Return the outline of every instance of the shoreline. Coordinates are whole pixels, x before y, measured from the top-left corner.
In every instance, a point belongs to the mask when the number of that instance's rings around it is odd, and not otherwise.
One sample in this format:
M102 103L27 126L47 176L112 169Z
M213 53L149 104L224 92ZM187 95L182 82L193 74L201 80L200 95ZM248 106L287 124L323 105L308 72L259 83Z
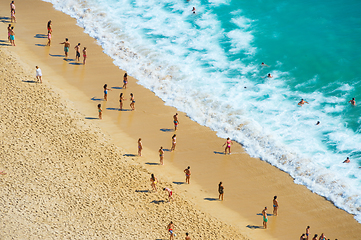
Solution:
M109 109L116 108L119 90L110 91L108 96L109 100L103 107L103 122L96 122L102 130L129 154L136 154L136 138L143 137L144 157L136 159L148 169L170 182L179 182L184 181L182 170L190 164L193 173L190 186L173 184L176 189L187 195L197 207L226 222L236 226L248 237L258 239L263 233L279 239L300 237L307 225L311 225L311 234L325 232L329 238L356 238L361 232L360 224L349 214L335 207L332 203L317 195L312 193L304 186L296 185L288 174L258 159L250 158L239 144L234 144L232 151L240 153L227 156L214 153L223 151L221 145L225 142L208 128L201 126L187 118L184 113L180 113L180 125L177 134L177 149L175 153L165 152L165 167L149 164L158 162L157 150L162 144L164 148L170 148L171 131L163 131L159 129L172 129L172 117L177 109L167 106L149 90L135 84L136 80L130 77L126 96L129 100L129 92L134 91L137 102L136 112L120 112ZM18 23L15 30L20 41L24 44L26 39L26 46L17 45L15 52L21 47L22 53L18 53L29 64L40 65L43 71L44 80L62 91L66 98L70 100L83 115L96 118L95 106L98 102L89 99L102 97L102 85L106 82L110 86L121 86L123 71L114 66L111 59L103 53L101 47L96 45L95 41L82 31L69 16L50 8L49 4L37 0L32 7L38 6L47 13L35 20L35 15L20 9L24 6L29 9L28 3L17 3ZM72 65L58 57L50 57L62 54L62 48L56 44L69 35L82 41L88 48L87 66ZM259 229L261 217L257 215L268 204L270 213L273 195L279 195L280 213L277 219L270 219L268 232ZM51 14L54 26L53 45L49 48L35 45L47 40L34 38L33 35L45 32L45 24L47 20L47 14ZM221 203L205 200L217 197L216 186L219 181L223 181L225 188L225 202ZM289 226L296 217L297 226ZM54 19L61 20L61 26L57 26ZM24 19L32 19L31 24L25 23ZM1 14L6 16L7 12L2 9ZM203 167L207 165L207 173ZM41 63L33 64L34 60ZM69 52L72 59L73 52ZM106 78L107 82L100 79ZM103 72L108 73L104 77ZM147 126L143 126L146 121Z

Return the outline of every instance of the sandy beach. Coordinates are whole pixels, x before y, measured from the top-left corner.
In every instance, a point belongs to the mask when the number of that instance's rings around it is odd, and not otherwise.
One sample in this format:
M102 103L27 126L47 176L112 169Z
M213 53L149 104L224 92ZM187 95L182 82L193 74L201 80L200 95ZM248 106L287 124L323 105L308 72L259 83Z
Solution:
M0 2L1 34L1 128L2 146L0 168L8 174L0 176L1 196L0 224L2 228L0 239L45 239L49 238L104 239L169 239L166 228L169 221L174 221L178 240L184 237L185 232L189 232L193 239L299 239L307 225L311 226L311 236L324 232L329 239L359 239L361 226L352 216L303 186L295 184L289 175L263 161L249 157L238 143L232 145L232 155L222 155L225 140L217 137L215 132L192 121L183 113L179 112L179 126L176 151L170 153L171 137L174 133L172 116L178 111L166 105L150 91L137 84L137 80L130 76L127 90L120 89L124 72L114 65L111 58L102 52L102 48L77 25L74 19L54 9L51 4L36 0L16 2L18 23L15 24L16 47L9 47L6 28L9 23L9 2ZM68 37L71 43L70 60L75 58L74 45L79 42L88 49L88 57L86 66L78 64L73 60L63 61L63 46L58 44ZM151 192L149 178L153 172L161 182L159 187L169 187L175 192L175 203L166 203L167 195L164 191ZM274 195L278 196L280 207L278 217L269 216L268 230L262 229L262 210L266 205L272 214L272 200ZM53 23L53 37L51 47L46 47L46 22L51 19ZM217 185L221 180L225 187L225 202L218 201ZM43 74L43 85L34 82L36 65L41 67ZM192 176L190 185L185 184L183 170L191 165ZM129 111L129 93L134 93L136 101L136 111ZM136 157L138 137L142 138L144 148L142 157ZM165 148L164 166L159 165L158 150L161 145ZM107 102L103 101L103 86L106 82L110 89ZM125 97L124 111L119 111L119 95L122 91ZM103 120L98 120L96 106L102 104Z

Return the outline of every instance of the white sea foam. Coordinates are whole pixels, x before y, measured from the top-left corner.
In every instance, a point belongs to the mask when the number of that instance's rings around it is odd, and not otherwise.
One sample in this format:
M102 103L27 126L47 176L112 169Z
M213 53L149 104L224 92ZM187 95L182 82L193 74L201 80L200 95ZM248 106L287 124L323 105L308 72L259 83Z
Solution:
M230 13L233 17L230 23L235 25L234 29L226 31L215 13L202 6L199 1L193 1L191 6L184 1L138 0L133 1L97 0L45 0L53 3L55 8L64 12L77 19L79 25L103 47L105 53L113 58L115 64L137 78L141 84L152 91L169 105L174 106L183 111L195 121L212 129L222 138L230 137L243 144L248 153L254 157L258 157L287 172L295 179L295 183L301 184L332 201L337 206L354 215L357 220L361 223L361 175L355 160L346 165L342 163L346 154L358 154L361 139L360 135L347 128L340 114L344 109L349 96L345 93L354 87L343 83L333 88L340 93L337 97L327 96L321 92L305 93L301 89L317 82L317 76L304 83L297 85L293 91L286 83L292 77L286 72L272 71L273 78L260 78L265 74L263 69L256 64L245 63L244 59L251 59L253 54L257 52L257 47L253 45L252 20L243 17L240 9ZM214 5L229 4L228 0L209 1ZM296 104L302 97L310 103L301 107ZM233 59L235 53L244 54L242 58ZM196 15L191 12L192 5L198 9ZM320 126L315 125L317 121L321 121ZM283 64L278 62L276 68Z

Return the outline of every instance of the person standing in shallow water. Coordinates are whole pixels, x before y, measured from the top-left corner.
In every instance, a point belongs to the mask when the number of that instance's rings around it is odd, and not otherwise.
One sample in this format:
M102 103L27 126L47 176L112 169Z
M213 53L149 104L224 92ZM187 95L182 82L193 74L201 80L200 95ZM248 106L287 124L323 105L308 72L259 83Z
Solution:
M107 84L106 84L103 86L104 90L104 101L107 101L108 90L112 90L107 88Z
M59 43L64 45L64 52L66 59L68 56L69 49L70 47L70 43L68 39L67 37L65 40L65 42Z
M120 109L121 110L123 110L123 101L127 99L124 99L123 97L123 93L120 93L119 99Z
M224 197L224 189L223 184L221 181L218 186L219 198L219 200L223 201Z
M273 203L273 215L276 216L278 215L278 210L279 204L278 206L277 196L274 196Z
M227 149L228 151L228 153L231 154L231 145L233 144L231 140L229 139L231 138L227 138L226 143L222 146L225 146L226 144L225 150L225 154L227 154Z
M356 106L356 103L355 98L353 98L347 103L351 103L351 105Z
M82 44L78 43L79 44L74 47L76 56L76 59L79 63L80 59L80 45Z
M86 63L87 54L87 50L86 49L88 48L84 47L83 50L83 65L87 64Z
M52 22L50 19L47 24L47 29L48 35L47 33L48 41L47 46L50 46L51 45L52 29L51 24L52 26Z

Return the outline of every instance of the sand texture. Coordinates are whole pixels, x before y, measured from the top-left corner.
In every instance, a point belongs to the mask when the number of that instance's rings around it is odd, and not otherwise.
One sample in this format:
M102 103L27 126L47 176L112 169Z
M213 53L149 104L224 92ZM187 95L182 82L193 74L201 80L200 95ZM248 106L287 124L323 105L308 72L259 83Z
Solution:
M7 175L0 176L0 239L167 239L166 225L172 220L175 224L175 232L183 236L187 231L196 239L243 239L237 230L198 210L175 193L175 202L167 204L167 195L161 191L157 193L150 191L149 172L130 158L124 157L121 151L107 140L97 127L84 121L84 117L65 104L65 100L55 93L45 84L33 83L33 72L25 71L12 54L0 49L1 106L0 131L1 140L0 165ZM158 187L172 187L168 182L162 182Z
M172 117L178 109L168 106L152 92L137 84L137 79L129 77L128 89L121 89L124 71L113 64L113 59L103 53L103 48L80 27L76 25L76 20L65 14L55 10L51 4L38 0L16 1L17 22L15 26L16 47L10 47L6 40L7 36L6 28L9 21L9 2L0 1L0 23L1 73L1 147L0 170L4 169L8 174L0 177L0 227L0 239L49 239L53 238L116 239L167 239L166 225L172 220L176 225L177 239L182 239L187 230L194 239L243 239L238 232L249 239L299 239L307 225L311 226L311 235L325 233L329 239L361 239L361 225L351 215L336 207L330 202L301 185L297 185L288 174L259 159L251 158L238 143L232 144L232 155L223 155L225 139L221 139L210 129L202 126L188 118L186 114L178 111L180 123L177 133L177 150L170 153L171 137L174 133ZM163 186L170 187L175 193L175 203L167 204L165 192L150 193L149 173L155 173ZM280 207L278 217L269 216L268 229L263 230L261 211L266 205L272 214L272 200L274 195L278 196ZM73 47L79 42L87 47L88 57L86 65L77 64ZM46 46L46 22L51 19L53 23L52 46ZM63 46L58 44L68 37L71 44L69 59L64 60ZM34 83L35 65L39 65L43 73L43 85ZM223 202L218 201L217 185L221 181L225 184L225 198ZM190 165L192 170L191 185L184 184L184 169ZM136 157L137 141L141 136L144 148L142 157ZM130 111L128 95L133 92L136 100L136 111ZM161 145L165 148L164 166L159 165L158 149ZM127 99L124 104L125 111L119 111L119 93ZM106 83L110 89L107 102L103 101L103 87ZM103 120L98 120L96 106L100 103L103 109Z

